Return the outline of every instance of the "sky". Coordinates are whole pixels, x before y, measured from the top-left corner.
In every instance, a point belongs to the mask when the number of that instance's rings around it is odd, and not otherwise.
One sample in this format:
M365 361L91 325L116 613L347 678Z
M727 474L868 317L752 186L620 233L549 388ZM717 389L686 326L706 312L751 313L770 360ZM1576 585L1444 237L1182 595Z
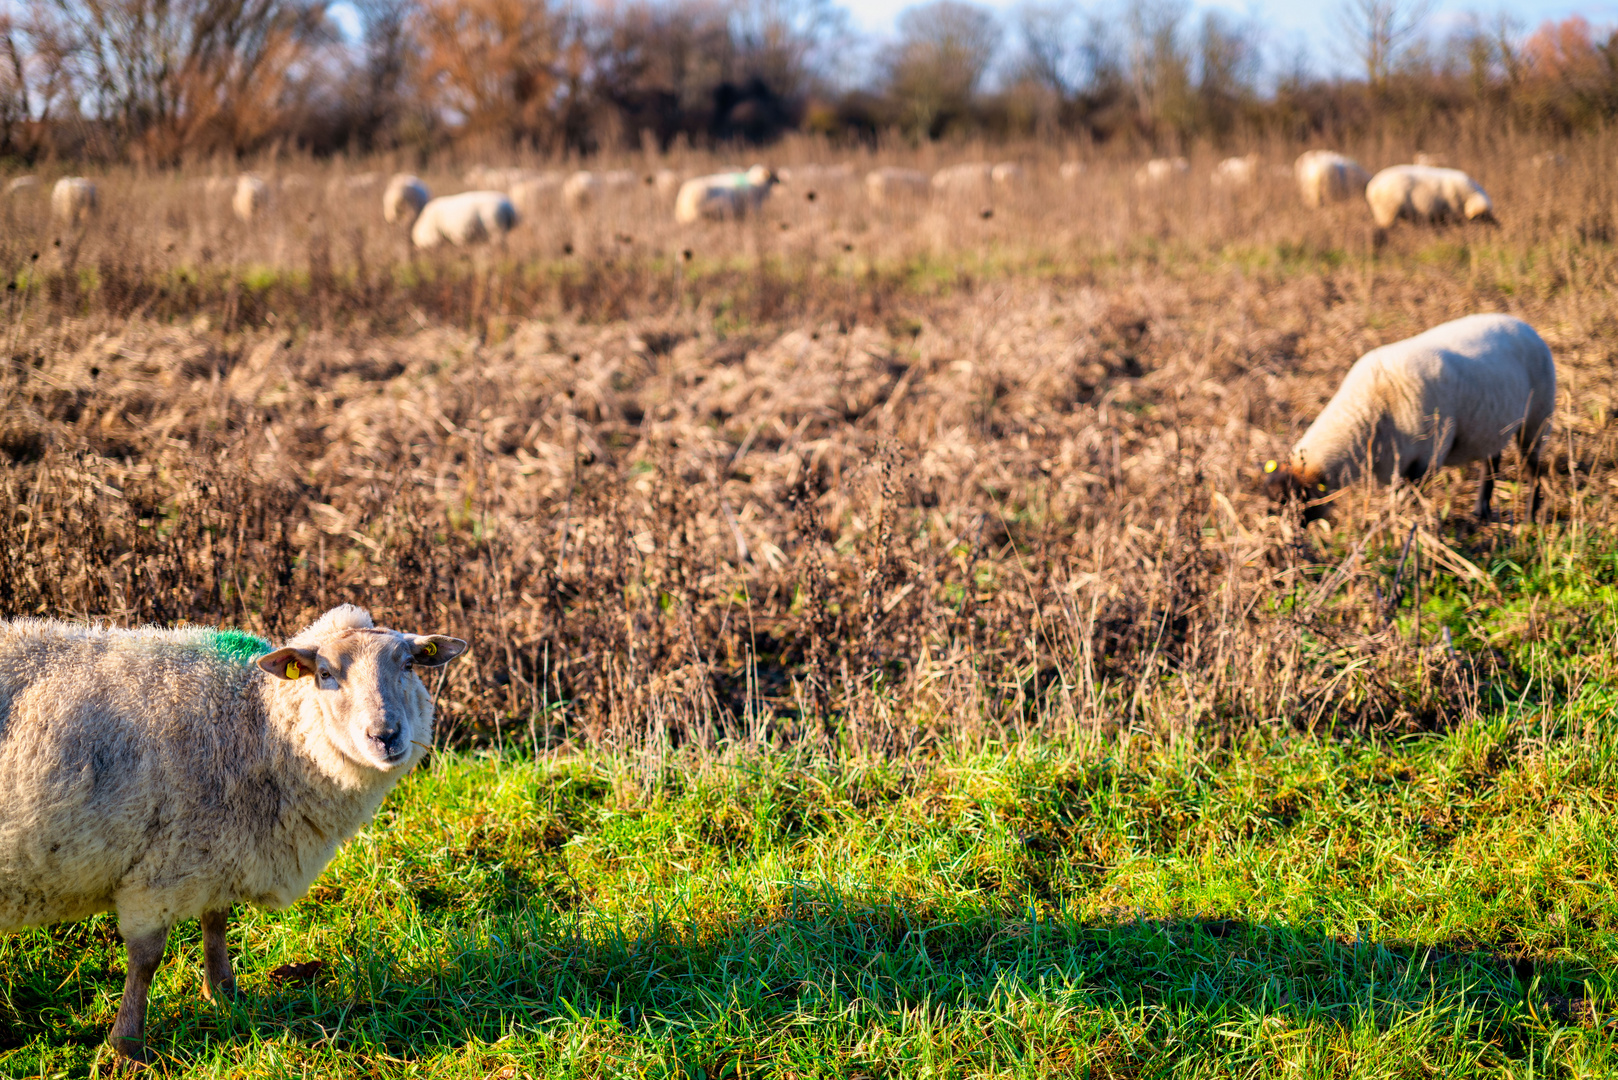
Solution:
M1335 74L1351 63L1333 47L1335 13L1340 4L1328 0L1190 0L1194 13L1213 8L1240 18L1250 17L1260 28L1272 49L1296 56L1302 46L1308 52L1314 70L1322 74ZM1618 25L1618 0L1479 0L1470 4L1462 0L1435 0L1426 27L1439 38L1474 14L1491 23L1503 12L1530 31L1546 20L1560 20L1579 13L1596 26ZM856 27L881 39L894 35L898 14L916 0L853 0L846 4ZM1017 0L975 0L1007 15L1017 6Z

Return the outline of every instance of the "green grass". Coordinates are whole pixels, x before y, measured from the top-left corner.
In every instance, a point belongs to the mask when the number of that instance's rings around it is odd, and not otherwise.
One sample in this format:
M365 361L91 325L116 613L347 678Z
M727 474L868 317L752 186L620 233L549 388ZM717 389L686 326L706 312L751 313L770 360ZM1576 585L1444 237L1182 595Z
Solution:
M342 852L308 898L283 913L243 912L231 931L243 995L222 1008L200 999L200 939L192 923L178 929L154 990L151 1034L169 1069L200 1075L489 1076L509 1066L533 1076L1341 1076L1600 1075L1618 1072L1614 1035L1618 854L1618 729L1612 693L1590 689L1554 710L1507 708L1491 720L1403 741L1274 738L1207 760L1148 750L989 753L915 768L763 762L646 774L609 759L557 762L443 754L403 785L374 824ZM0 1072L13 1076L83 1075L109 1061L101 1046L121 988L122 953L107 919L0 938ZM313 986L274 985L271 969L314 958L328 965Z

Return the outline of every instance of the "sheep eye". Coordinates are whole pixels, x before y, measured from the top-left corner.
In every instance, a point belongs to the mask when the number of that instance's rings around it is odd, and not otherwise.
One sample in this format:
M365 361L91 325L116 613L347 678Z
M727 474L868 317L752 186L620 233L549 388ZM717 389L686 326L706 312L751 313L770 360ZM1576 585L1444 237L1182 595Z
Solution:
M319 673L322 679L331 679L332 677L330 671L326 669L321 669Z

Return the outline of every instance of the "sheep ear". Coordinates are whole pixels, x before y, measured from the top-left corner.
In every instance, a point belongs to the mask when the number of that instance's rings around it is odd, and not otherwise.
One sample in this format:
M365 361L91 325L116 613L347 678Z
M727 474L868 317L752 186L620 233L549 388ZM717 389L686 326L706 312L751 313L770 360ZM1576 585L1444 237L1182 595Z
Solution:
M317 654L315 650L283 647L257 659L256 663L264 671L277 678L293 681L305 676L312 676L316 673Z
M467 649L467 642L456 638L440 635L423 636L415 635L407 635L411 643L414 663L419 666L430 667L442 666L461 654Z

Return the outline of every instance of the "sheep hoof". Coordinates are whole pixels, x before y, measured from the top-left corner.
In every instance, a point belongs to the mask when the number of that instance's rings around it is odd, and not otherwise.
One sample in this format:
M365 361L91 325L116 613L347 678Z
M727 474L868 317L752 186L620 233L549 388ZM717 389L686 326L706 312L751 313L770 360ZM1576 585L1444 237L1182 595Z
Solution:
M110 1071L116 1075L130 1075L144 1072L150 1060L143 1041L138 1039L116 1039L111 1039L111 1046L115 1054Z

